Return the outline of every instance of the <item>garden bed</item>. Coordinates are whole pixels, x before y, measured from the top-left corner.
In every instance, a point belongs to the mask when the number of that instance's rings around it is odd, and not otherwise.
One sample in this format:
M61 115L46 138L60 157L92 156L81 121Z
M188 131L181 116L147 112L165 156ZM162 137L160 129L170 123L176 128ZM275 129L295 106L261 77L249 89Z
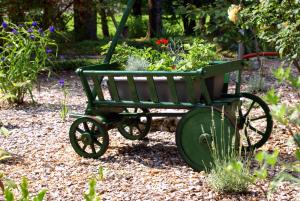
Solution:
M71 147L68 137L68 131L73 119L67 119L66 123L61 120L59 112L61 107L60 102L63 96L62 92L58 83L58 78L41 77L40 92L33 91L38 104L34 105L28 104L16 107L2 106L0 110L0 119L10 131L11 135L6 138L0 137L0 145L14 155L12 159L0 163L0 170L4 172L7 177L16 181L20 181L22 176L27 176L30 181L29 185L32 192L36 192L44 187L48 189L46 200L82 200L82 194L87 190L89 178L98 177L98 169L100 165L104 170L104 180L97 180L97 191L104 200L267 200L258 186L252 186L248 193L242 194L220 194L213 191L206 182L206 176L204 172L197 173L187 166L178 153L175 143L175 137L174 133L163 131L152 131L148 136L148 140L142 141L132 141L124 139L116 130L110 131L110 146L101 160L85 159L78 156ZM70 110L77 112L84 112L86 101L79 78L73 72L65 72L59 76L65 79L70 93L68 103ZM295 147L287 145L289 136L286 128L275 123L274 130L270 139L262 149L272 150L276 147L280 148L280 159L286 161L292 161ZM300 190L286 183L273 194L272 200L293 200ZM291 93L289 87L285 85L274 85L274 80L269 72L266 79L266 85L275 87L284 94L283 101L290 104L300 99ZM257 184L267 191L269 182ZM247 84L243 83L243 92L247 89ZM248 81L251 74L245 73ZM272 170L271 175L276 174Z

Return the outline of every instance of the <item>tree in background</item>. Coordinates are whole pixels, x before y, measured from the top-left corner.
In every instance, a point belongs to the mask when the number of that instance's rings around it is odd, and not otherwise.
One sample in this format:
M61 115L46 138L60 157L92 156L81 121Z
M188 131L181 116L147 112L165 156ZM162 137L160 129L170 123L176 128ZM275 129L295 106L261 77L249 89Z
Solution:
M148 31L147 35L151 38L156 37L160 37L162 34L162 13L161 0L148 0L148 8L149 16Z
M74 11L74 33L75 39L76 41L89 40L96 40L97 38L97 34L96 36L97 30L97 19L96 8L95 4L93 0L74 0L74 5L73 3Z

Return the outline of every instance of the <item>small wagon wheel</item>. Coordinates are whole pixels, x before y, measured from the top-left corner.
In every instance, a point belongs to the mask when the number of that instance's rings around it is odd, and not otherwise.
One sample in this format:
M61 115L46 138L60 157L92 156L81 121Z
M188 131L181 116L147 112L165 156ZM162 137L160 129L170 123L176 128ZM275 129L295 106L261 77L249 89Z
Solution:
M187 164L195 170L198 171L211 169L214 160L213 159L217 157L219 159L226 157L235 149L236 143L235 133L236 133L234 125L232 121L228 118L226 114L222 113L219 109L207 107L203 107L194 109L185 114L178 124L176 132L176 143L180 154ZM213 142L214 146L211 146Z
M127 117L122 120L118 126L118 129L121 134L127 139L134 140L141 140L147 135L150 130L152 118L144 114L149 113L149 109L139 108L126 108L125 111L127 113L137 113L140 115L138 116L133 116Z
M107 132L104 128L103 125L96 120L88 117L82 117L74 121L70 128L69 135L70 141L72 146L76 153L80 155L81 156L88 158L98 158L102 155L104 154L108 147L109 143L109 137Z
M243 148L248 151L253 150L260 147L265 143L266 143L272 132L273 122L269 107L261 98L252 94L246 93L242 93L238 96L240 100L240 104L238 114L237 126L240 130L240 134L241 134L240 138Z

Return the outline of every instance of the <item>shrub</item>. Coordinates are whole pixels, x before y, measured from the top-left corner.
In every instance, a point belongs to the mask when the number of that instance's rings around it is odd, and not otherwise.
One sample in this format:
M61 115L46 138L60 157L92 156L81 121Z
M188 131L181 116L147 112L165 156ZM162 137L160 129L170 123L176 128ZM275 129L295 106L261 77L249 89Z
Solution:
M3 95L3 98L7 100L11 103L22 103L25 95L29 93L33 101L32 91L33 85L37 79L38 73L45 69L46 62L54 52L51 48L56 47L55 42L50 37L51 33L55 32L55 28L51 25L48 30L43 30L39 28L36 22L26 24L17 26L8 22L3 22L0 31L0 37L2 45L0 47L0 91Z

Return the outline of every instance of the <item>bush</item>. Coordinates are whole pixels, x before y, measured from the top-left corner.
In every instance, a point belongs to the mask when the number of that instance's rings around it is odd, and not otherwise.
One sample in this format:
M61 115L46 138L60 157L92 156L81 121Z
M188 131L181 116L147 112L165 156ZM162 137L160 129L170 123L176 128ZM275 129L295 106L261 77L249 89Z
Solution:
M50 34L54 32L55 28L52 26L47 30L43 30L39 28L37 23L35 22L17 26L8 22L3 22L0 33L0 37L2 45L0 47L0 93L2 93L4 98L11 103L22 103L25 95L29 93L33 101L32 90L33 84L37 79L38 73L45 69L46 62L54 52L51 48L56 47L55 42L50 38Z

